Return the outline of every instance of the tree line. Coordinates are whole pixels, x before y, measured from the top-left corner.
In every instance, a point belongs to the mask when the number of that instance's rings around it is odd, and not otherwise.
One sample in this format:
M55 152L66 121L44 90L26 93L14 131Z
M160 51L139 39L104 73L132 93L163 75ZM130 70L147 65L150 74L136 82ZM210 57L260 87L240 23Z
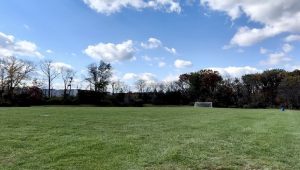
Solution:
M200 71L183 74L179 76L178 80L171 82L165 82L149 83L142 79L135 81L135 92L131 91L131 87L124 82L118 81L111 81L112 73L112 64L101 61L87 66L87 74L82 80L89 86L88 90L79 89L76 96L70 95L72 90L76 73L72 68L62 67L56 67L52 61L48 60L42 61L38 66L28 61L18 59L15 57L5 57L0 60L0 106L12 106L49 105L53 104L58 105L70 105L89 104L103 106L143 106L144 104L163 105L192 105L195 101L206 102L212 102L215 107L263 108L273 108L282 105L296 109L300 108L300 70L288 71L281 69L277 69L267 70L261 73L249 74L244 75L240 78L225 78L221 76L219 72L205 69ZM60 79L63 84L63 95L59 97L52 96L53 84L56 79ZM109 93L107 89L111 89Z

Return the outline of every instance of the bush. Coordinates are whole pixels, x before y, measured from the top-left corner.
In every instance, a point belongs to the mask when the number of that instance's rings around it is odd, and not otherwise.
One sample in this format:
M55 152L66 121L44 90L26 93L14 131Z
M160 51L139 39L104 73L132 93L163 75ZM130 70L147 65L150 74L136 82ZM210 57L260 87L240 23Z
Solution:
M92 91L83 90L79 90L78 92L78 96L77 96L80 103L81 104L88 104L101 105L102 100L104 100L107 95L107 93L104 93Z
M132 104L134 105L132 106L139 107L143 107L144 101L143 99L137 99L135 100L134 100Z
M31 106L31 100L29 95L25 93L22 94L18 95L17 95L14 97L13 102L15 105L23 107L27 107Z
M63 100L64 101L62 97L51 97L53 98L48 98L50 99L46 100L46 105L59 105L63 104Z

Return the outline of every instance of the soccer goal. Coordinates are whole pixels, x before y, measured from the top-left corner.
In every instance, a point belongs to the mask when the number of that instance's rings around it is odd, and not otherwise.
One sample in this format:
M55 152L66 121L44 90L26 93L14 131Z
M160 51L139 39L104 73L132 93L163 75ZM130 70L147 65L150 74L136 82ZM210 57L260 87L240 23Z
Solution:
M207 107L212 108L213 107L213 103L211 102L195 102L194 105L195 108L202 107Z

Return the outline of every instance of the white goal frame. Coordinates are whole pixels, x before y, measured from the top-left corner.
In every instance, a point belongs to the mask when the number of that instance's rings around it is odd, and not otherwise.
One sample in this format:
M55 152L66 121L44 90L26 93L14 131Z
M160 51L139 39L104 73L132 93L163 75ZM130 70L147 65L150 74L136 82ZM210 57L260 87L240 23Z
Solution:
M194 108L204 107L213 108L213 103L211 102L195 102L194 104Z

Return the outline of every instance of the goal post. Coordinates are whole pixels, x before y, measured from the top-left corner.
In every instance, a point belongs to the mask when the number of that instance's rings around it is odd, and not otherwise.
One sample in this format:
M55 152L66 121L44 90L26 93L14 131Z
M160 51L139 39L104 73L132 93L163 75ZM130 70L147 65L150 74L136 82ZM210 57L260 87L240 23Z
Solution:
M194 105L195 108L204 107L212 108L213 107L213 103L211 102L195 102Z

